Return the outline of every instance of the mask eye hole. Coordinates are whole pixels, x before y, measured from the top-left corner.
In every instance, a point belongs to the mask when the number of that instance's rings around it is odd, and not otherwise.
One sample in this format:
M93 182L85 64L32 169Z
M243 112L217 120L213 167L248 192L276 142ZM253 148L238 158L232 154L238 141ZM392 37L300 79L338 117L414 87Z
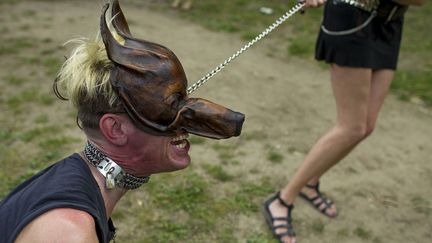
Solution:
M173 109L178 110L183 100L182 98L182 94L180 93L175 93L170 96L169 96L167 100L170 105Z

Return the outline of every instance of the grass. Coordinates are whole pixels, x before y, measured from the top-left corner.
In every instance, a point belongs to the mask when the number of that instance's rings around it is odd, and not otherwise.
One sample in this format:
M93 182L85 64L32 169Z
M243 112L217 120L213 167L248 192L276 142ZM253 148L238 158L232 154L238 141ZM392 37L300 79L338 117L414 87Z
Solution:
M223 163L227 163L233 159L235 154L235 151L236 147L231 144L225 144L217 143L213 145L212 148L217 152L220 159Z
M29 89L21 92L8 98L6 102L9 108L15 111L20 111L20 108L25 104L36 101L38 99L39 95L39 94L38 90L34 89Z
M61 131L63 129L62 128L55 126L45 126L47 127L38 128L34 128L19 134L17 136L21 141L26 142L31 142L40 137L44 135L45 136L52 134L55 134Z
M205 165L204 168L206 172L216 179L222 182L225 182L230 181L234 179L234 176L233 176L224 170L222 166L218 165Z
M55 100L55 98L53 94L45 95L38 92L40 91L35 88L30 88L11 96L6 98L6 103L9 109L16 113L22 113L25 108L25 106L30 104L30 103L34 104L36 102L45 106L49 106L53 104Z
M139 219L135 225L141 229L146 229L141 242L170 242L174 241L179 242L238 242L233 236L236 229L236 224L228 223L233 221L229 218L234 214L252 215L258 213L261 200L273 191L267 179L253 182L242 182L237 186L224 190L223 195L214 195L214 190L217 185L209 178L197 174L191 168L177 173L163 174L153 177L151 183L147 184L145 190L150 195L149 199L139 199L147 203L141 203L141 210L131 210ZM247 242L271 242L272 236L252 231ZM133 199L126 202L126 208L137 207L130 203L137 199ZM124 210L122 214L116 212L115 216L127 220ZM135 194L139 198L142 192Z
M360 238L366 240L368 240L372 238L372 233L368 230L361 227L357 227L354 231L354 234Z
M27 81L26 78L22 77L20 77L13 75L9 75L4 78L4 81L8 84L16 86L19 86Z
M61 148L61 147L72 143L82 141L75 138L69 137L62 137L58 138L55 138L45 139L39 143L40 148L45 151L52 151L55 149Z
M317 220L313 222L310 228L311 228L312 232L314 232L316 234L322 234L324 232L325 228L325 223L321 222L323 221Z
M411 204L412 204L415 211L415 212L428 216L432 215L432 209L430 201L420 196L416 196L412 198L411 199Z
M408 71L402 70L398 72L392 85L392 89L401 99L405 100L409 100L413 97L417 97L424 101L427 105L432 106L432 90L431 86L432 82L432 71L428 70L429 71Z
M0 42L0 55L4 55L17 54L20 50L25 49L31 48L36 46L34 42L33 42L31 38L23 38L19 37L21 38L9 38L5 39Z
M206 139L202 137L199 137L194 135L190 135L190 138L189 136L188 141L193 145L201 145L205 143Z
M284 156L278 152L273 149L269 150L271 151L268 151L267 155L267 159L272 162L275 163L281 163L283 160Z

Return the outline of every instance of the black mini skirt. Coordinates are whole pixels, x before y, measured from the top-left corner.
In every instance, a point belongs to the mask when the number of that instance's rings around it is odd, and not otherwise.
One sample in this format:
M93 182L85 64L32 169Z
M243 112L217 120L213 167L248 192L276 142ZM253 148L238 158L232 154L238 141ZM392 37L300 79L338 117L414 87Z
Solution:
M396 69L400 46L403 23L403 17L388 22L385 18L379 17L374 17L370 23L363 28L353 33L341 35L337 35L325 33L322 28L319 33L316 45L315 59L319 60L323 60L328 63L333 63L341 66L377 69ZM349 30L360 26L366 22L371 15L371 13L348 4L339 2L332 0L328 0L325 5L322 27L332 32L337 32Z

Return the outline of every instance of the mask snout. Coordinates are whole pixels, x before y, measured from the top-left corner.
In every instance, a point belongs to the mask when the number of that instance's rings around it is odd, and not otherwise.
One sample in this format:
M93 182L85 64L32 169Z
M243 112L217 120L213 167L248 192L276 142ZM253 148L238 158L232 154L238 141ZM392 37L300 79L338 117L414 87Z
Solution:
M245 119L245 115L241 113L233 111L227 108L204 99L194 98L190 98L179 112L175 122L172 123L176 128L181 129L193 134L206 137L218 139L224 139L240 135L243 123Z

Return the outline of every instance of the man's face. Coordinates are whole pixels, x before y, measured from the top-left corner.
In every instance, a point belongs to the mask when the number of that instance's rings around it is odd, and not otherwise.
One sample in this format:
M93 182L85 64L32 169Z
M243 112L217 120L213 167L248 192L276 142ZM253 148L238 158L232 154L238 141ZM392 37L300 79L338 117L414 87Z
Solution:
M188 134L184 133L178 134L174 136L158 136L147 133L135 126L130 121L128 131L129 137L128 142L128 146L134 158L132 158L133 164L128 165L131 173L138 176L156 173L173 171L185 168L190 164L190 157L188 153L190 148L190 144L187 140Z

